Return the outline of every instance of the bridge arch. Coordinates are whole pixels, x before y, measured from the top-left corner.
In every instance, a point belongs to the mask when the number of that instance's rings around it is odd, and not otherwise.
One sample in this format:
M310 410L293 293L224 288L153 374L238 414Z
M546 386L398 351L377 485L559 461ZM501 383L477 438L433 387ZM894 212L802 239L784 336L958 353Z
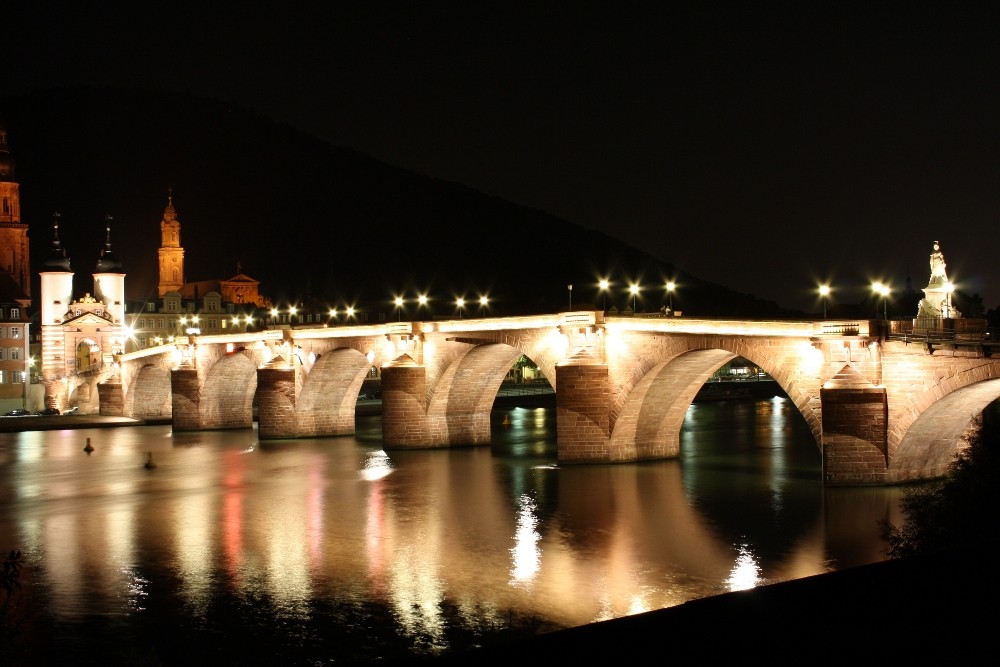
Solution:
M990 379L962 386L933 403L916 416L909 424L889 460L888 481L895 483L945 476L955 456L967 446L964 437L976 419L990 403L1000 399L1000 379Z
M200 393L199 402L199 418L202 429L253 428L253 401L257 385L257 364L247 355L236 352L221 356L209 369Z
M364 353L351 347L339 347L317 355L303 382L294 410L296 421L296 437L320 434L343 435L355 433L355 421L356 403L364 381L372 364Z
M821 352L802 340L790 345L787 341L758 337L651 335L647 333L640 339L609 340L607 344L612 398L608 455L613 462L671 457L679 455L680 433L687 410L697 393L714 372L734 358L741 357L753 363L769 375L789 397L809 427L819 449L822 428L818 397L819 387L830 367L824 365Z
M171 400L171 383L169 371L157 364L148 363L133 371L133 378L125 393L123 413L137 419L167 418L171 416L172 409Z
M611 461L638 460L679 456L681 426L688 408L697 393L714 372L738 355L723 349L689 351L658 364L645 373L629 393L620 413L613 424L610 447Z
M490 414L500 386L513 364L521 355L520 351L506 344L491 343L471 346L453 360L431 389L427 412L428 434L432 439L451 445L486 444L491 441Z

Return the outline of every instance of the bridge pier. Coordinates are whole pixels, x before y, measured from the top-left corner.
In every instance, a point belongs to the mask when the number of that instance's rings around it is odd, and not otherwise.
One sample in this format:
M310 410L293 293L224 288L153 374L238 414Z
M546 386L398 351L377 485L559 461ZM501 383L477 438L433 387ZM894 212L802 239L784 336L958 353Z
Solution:
M296 417L295 409L296 403L296 370L284 363L279 357L277 361L273 361L266 366L257 370L258 432L261 439L297 438Z
M125 416L124 404L125 400L122 382L105 382L98 385L99 405L99 414L102 416Z
M183 366L171 371L172 417L172 426L174 431L192 431L201 429L199 410L200 406L200 386L197 369L189 366Z
M558 390L556 394L557 416L557 458L560 463L594 463L610 461L610 402L608 366L584 351L556 366L556 379Z
M824 484L830 486L882 485L888 481L888 400L886 388L874 385L849 366L845 367L821 389L822 415L822 467Z
M426 385L426 375L424 367L414 362L411 357L404 355L384 365L381 371L382 411L382 427L383 445L387 448L427 448L446 445L448 443L433 442L428 433Z

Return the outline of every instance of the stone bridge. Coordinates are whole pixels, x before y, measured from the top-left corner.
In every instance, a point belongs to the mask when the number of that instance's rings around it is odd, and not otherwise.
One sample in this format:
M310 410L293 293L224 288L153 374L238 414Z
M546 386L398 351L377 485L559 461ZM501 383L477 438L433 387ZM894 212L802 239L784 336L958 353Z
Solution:
M822 458L825 485L889 484L942 476L963 443L962 437L983 408L1000 397L1000 356L985 346L927 345L886 335L883 322L701 320L676 317L606 317L601 312L583 311L542 316L387 323L379 325L284 329L226 336L201 336L116 357L118 373L100 385L100 414L171 419L175 430L252 428L255 398L261 440L353 434L356 403L364 380L377 368L381 373L383 446L387 448L426 448L489 444L491 407L507 371L522 354L536 363L556 392L558 461L563 464L629 462L678 456L683 418L697 391L718 368L738 356L753 362L777 381L810 426Z

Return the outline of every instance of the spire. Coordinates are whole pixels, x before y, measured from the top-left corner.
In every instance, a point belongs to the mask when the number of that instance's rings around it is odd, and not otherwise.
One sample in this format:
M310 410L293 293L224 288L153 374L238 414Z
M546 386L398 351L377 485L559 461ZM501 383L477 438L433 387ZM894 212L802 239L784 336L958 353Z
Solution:
M173 205L172 198L172 186L168 186L168 202L165 208L163 216L163 220L167 222L172 222L176 220L176 213Z
M0 181L4 181L15 182L14 171L15 164L14 159L10 152L7 139L7 133L5 125L0 120Z
M61 246L58 233L60 216L59 212L54 212L53 217L54 237L52 249L44 262L44 266L51 269L71 272L70 260L65 251Z
M111 253L110 228L111 222L113 219L111 215L107 215L105 219L106 225L106 237L105 248L102 250L95 269L95 273L106 273L121 272L121 262Z

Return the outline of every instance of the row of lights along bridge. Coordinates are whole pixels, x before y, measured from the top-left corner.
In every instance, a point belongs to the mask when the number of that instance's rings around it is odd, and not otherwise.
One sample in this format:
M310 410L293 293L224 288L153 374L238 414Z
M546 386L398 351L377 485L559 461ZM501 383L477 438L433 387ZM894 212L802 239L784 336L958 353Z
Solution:
M453 303L457 316L461 319L470 311L475 313L476 309L481 317L487 316L490 299L489 295L481 295L476 299L456 298ZM396 311L397 321L401 321L408 303L417 303L418 313L429 309L431 299L425 294L420 294L413 300L398 295L394 296L392 302ZM882 300L882 311L883 319L887 319L887 304L891 289L889 285L881 282L874 282L871 287L874 295ZM330 322L337 322L341 316L345 322L355 321L358 311L352 307L345 307L342 311L335 308L329 309L328 315ZM828 302L833 290L828 284L818 286L818 293L822 301L823 319L827 319ZM276 322L281 315L286 314L293 323L300 310L295 306L290 306L285 310L271 309L270 314L272 322ZM597 284L602 300L602 309L607 311L607 296L613 286L609 280L603 279ZM637 297L644 289L637 283L629 283L627 292L631 297L632 312L637 312ZM669 281L664 286L668 301L666 312L673 313L673 293L677 287L677 282ZM573 284L567 284L569 310L572 310ZM949 292L954 291L954 286L950 282L946 286ZM251 319L246 317L247 326L251 324Z

